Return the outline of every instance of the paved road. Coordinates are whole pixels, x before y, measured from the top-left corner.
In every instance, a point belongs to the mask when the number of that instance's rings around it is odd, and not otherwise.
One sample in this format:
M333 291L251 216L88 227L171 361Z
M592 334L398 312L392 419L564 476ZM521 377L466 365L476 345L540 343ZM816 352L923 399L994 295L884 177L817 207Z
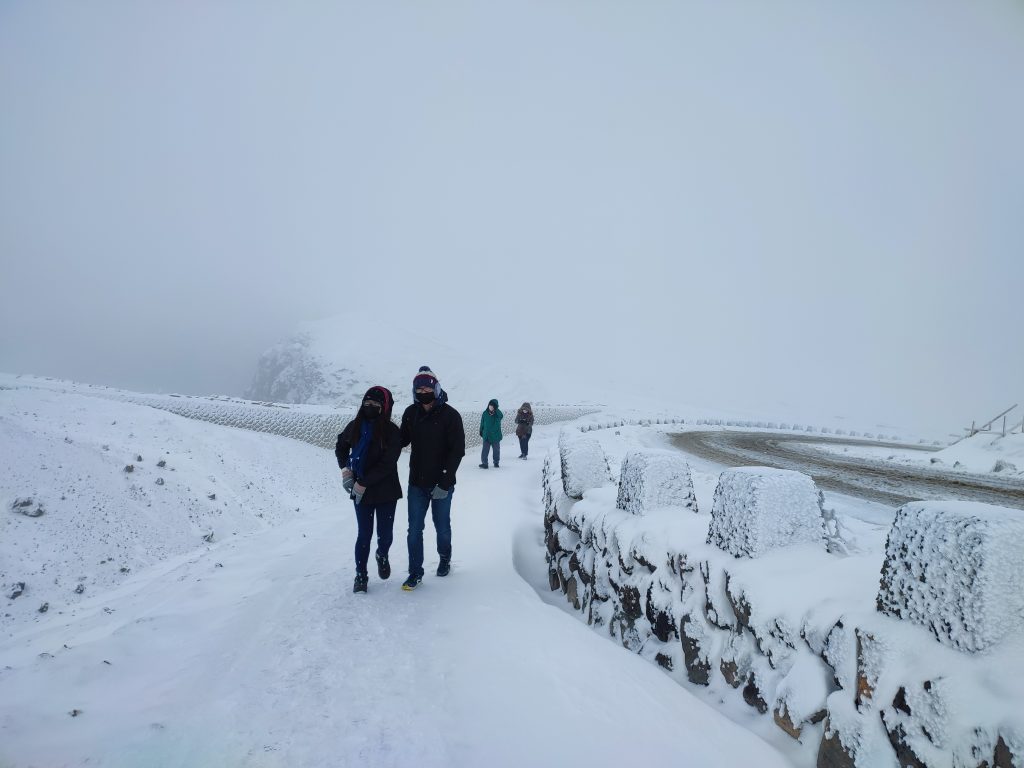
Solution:
M800 471L812 476L817 484L824 489L894 506L913 500L947 498L977 501L1024 509L1024 484L1021 480L934 469L929 466L918 468L816 450L813 444L885 446L906 450L912 448L927 453L933 449L860 440L757 432L699 431L672 435L673 444L684 452L727 466L767 466Z

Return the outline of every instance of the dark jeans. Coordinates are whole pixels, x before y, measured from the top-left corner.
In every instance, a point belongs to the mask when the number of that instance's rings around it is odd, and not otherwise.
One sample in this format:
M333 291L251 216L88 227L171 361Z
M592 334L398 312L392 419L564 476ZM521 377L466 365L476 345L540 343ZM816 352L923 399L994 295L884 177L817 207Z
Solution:
M493 448L493 462L495 466L499 466L500 458L500 442L491 442L484 440L482 445L481 460L481 464L487 465L488 461L488 452L490 448Z
M429 490L410 484L407 495L409 523L408 534L409 574L420 577L424 575L423 563L424 557L423 535L427 508L432 507L432 518L437 538L437 551L441 558L451 559L451 533L450 510L454 486L445 499L432 499Z
M382 555L386 556L393 541L393 529L397 504L396 500L371 504L363 503L354 505L358 524L358 530L355 548L356 569L358 573L366 573L374 526L374 519L376 515L378 543L377 549Z
M525 456L528 455L528 447L530 436L519 437L519 442L521 451L521 455Z

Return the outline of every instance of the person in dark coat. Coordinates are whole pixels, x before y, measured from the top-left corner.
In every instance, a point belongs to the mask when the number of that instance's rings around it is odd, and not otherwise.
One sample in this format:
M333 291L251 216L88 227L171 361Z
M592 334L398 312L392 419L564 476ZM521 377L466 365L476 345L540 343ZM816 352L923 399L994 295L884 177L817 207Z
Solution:
M495 468L500 467L500 444L502 437L502 430L501 423L503 419L503 414L499 408L499 403L497 399L491 399L481 417L480 428L479 432L482 439L481 462L479 466L484 469L488 468L488 453L493 450L493 463Z
M516 428L516 435L519 440L521 450L520 459L526 459L528 455L528 446L534 422L534 417L530 403L524 402L516 414L515 420Z
M400 428L391 421L393 398L390 391L380 386L373 386L366 393L356 418L346 426L338 437L335 452L342 473L343 485L353 501L358 525L355 552L356 573L353 592L366 592L368 581L367 566L375 519L377 528L377 547L375 555L379 578L384 580L390 577L389 549L393 541L393 529L397 502L402 496L397 464L402 446Z
M402 446L411 445L407 502L409 519L408 538L409 576L402 586L407 592L417 588L423 577L423 535L426 513L430 507L437 540L437 549L440 559L436 574L443 577L449 574L452 554L450 510L456 483L456 472L465 453L465 435L461 414L449 405L437 378L430 370L421 370L413 380L414 403L403 412L400 429Z

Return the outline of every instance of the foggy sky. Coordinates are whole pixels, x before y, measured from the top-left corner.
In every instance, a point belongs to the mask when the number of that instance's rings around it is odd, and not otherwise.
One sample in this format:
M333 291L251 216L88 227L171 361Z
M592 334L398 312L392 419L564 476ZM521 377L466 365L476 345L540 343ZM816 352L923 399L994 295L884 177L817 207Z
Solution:
M355 309L366 317L353 342L372 346L374 318L382 316L533 371L549 369L689 403L756 408L778 405L952 430L1024 399L1024 141L1024 6L1016 2L626 2L51 2L5 1L0 14L0 369L155 391L242 394L260 353L304 321Z

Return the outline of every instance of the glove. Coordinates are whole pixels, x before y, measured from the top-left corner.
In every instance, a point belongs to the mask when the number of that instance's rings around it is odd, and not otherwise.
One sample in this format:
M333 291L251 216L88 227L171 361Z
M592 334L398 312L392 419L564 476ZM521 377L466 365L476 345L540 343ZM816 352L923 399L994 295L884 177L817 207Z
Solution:
M360 504L364 495L366 490L365 486L358 483L354 484L352 492L352 496L356 504Z
M343 487L347 493L352 494L353 488L355 481L354 475L349 468L342 469Z
M431 498L437 500L445 499L449 495L449 491L440 487L439 485L435 485L435 486L431 492Z

